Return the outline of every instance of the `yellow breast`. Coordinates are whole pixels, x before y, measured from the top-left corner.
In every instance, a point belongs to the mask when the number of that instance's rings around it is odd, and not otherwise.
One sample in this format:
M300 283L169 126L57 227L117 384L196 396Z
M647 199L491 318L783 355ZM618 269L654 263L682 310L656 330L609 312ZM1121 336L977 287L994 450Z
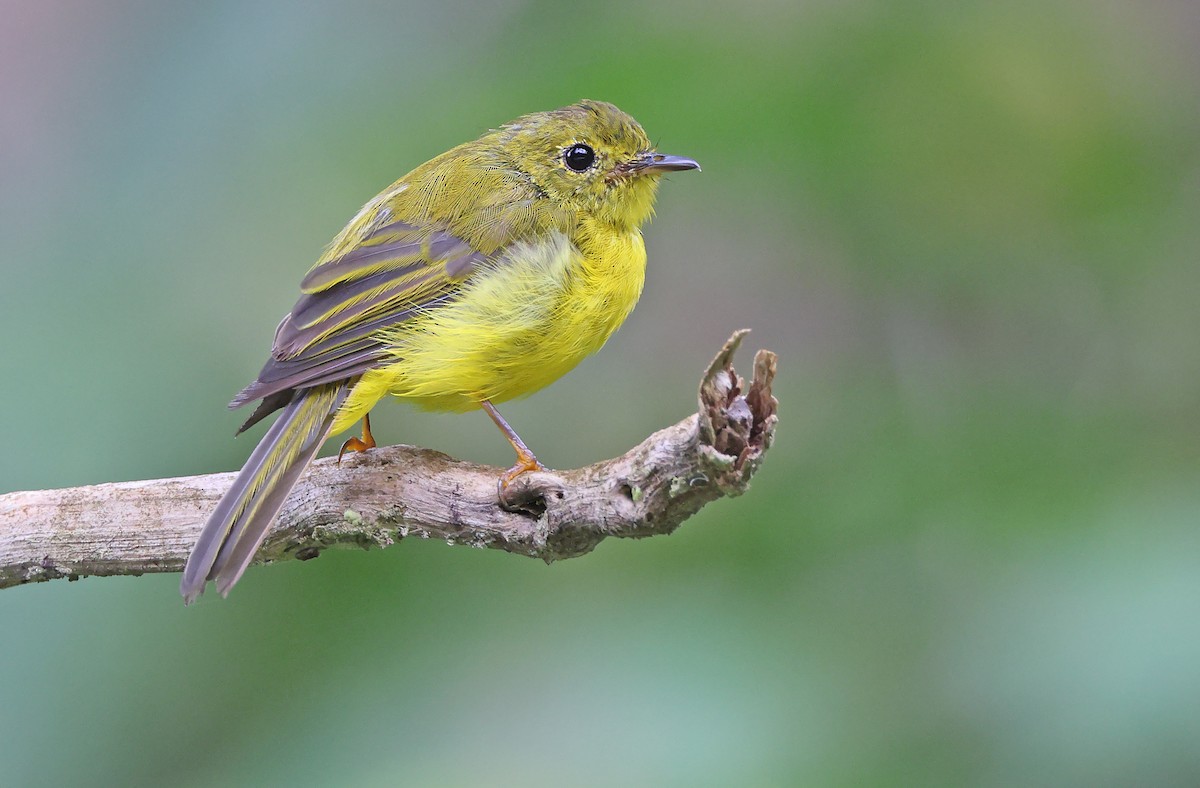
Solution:
M640 231L622 232L586 223L571 238L558 231L537 242L518 244L466 282L462 294L456 299L400 326L388 336L394 361L364 375L337 416L334 432L348 427L388 392L427 409L461 411L474 409L482 399L501 402L538 391L576 366L583 358L599 349L626 318L640 295L644 281L646 254Z

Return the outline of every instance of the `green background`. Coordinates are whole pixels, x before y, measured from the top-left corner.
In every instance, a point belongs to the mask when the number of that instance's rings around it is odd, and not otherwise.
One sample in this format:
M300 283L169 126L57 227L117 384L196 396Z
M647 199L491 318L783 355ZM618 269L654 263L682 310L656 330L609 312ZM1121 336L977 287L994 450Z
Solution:
M183 608L174 575L59 582L0 591L0 780L6 785L576 785L1125 784L1200 783L1200 21L1190 3L987 2L652 4L632 1L573 5L512 1L484 5L88 2L10 3L0 26L0 492L231 470L241 465L262 428L238 441L225 402L256 373L304 271L358 206L417 163L516 116L590 97L613 101L639 119L664 151L698 158L705 170L667 178L647 240L651 263L642 304L606 349L556 385L504 413L550 467L571 467L615 455L692 410L700 371L733 328L755 329L746 345L780 353L778 441L746 497L714 503L670 538L605 542L590 556L557 564L424 542L251 570L232 596ZM377 409L376 435L506 467L511 451L482 414L439 417L390 403Z

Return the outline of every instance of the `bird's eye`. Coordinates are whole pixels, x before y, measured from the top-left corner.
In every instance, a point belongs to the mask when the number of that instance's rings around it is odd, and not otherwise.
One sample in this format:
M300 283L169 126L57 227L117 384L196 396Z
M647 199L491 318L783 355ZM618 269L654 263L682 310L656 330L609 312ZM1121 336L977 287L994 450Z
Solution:
M576 172L583 172L592 166L596 158L595 153L592 148L584 144L575 144L565 150L563 154L563 159L566 165L572 170Z

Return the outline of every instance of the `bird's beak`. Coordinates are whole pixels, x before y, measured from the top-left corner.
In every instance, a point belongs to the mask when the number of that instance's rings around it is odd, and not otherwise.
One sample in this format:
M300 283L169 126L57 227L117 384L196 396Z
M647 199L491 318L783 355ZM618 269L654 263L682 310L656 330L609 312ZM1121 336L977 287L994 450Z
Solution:
M655 173L690 170L701 170L700 166L695 160L684 157L662 154L655 152L644 152L635 157L628 165L628 170L633 173Z

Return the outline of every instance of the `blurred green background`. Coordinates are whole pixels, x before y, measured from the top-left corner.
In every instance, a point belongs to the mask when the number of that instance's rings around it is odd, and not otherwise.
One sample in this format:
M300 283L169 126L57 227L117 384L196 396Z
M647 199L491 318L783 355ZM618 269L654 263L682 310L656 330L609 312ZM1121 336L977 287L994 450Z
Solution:
M174 575L59 582L0 591L0 774L5 785L504 785L1197 784L1200 776L1200 20L1190 3L791 2L559 4L523 1L468 5L92 2L7 3L0 28L1 492L240 468L262 429L236 442L225 402L256 373L304 271L360 204L414 165L517 115L590 97L611 100L637 117L664 151L697 157L705 172L670 177L647 235L651 263L642 305L608 346L563 381L504 412L549 466L571 467L614 455L692 410L700 371L733 328L753 327L748 344L780 353L778 443L746 497L714 503L670 538L604 543L590 556L550 566L506 554L418 543L251 570L230 598L183 608ZM435 416L388 404L377 410L376 435L503 466L512 455L483 415Z

